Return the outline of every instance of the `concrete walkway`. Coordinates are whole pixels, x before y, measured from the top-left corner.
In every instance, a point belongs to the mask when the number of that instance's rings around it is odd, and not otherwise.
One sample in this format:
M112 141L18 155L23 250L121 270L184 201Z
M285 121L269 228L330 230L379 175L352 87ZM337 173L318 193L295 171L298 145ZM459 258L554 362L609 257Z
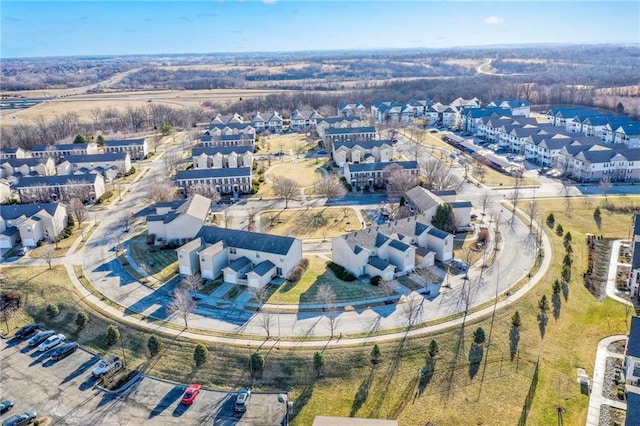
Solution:
M618 261L618 256L621 244L626 240L616 240L613 242L612 249L610 259L609 268L606 287L606 295L611 298L622 303L627 305L634 306L632 302L627 298L622 297L618 294L621 294L617 289L616 285L617 271L619 265L621 265Z
M612 343L620 340L624 340L628 337L624 335L615 335L603 339L599 342L597 351L592 382L592 387L590 395L586 426L599 426L601 405L605 404L619 409L626 410L626 404L624 403L606 398L602 395L606 368L606 360L608 357L623 358L622 355L608 351L608 346Z

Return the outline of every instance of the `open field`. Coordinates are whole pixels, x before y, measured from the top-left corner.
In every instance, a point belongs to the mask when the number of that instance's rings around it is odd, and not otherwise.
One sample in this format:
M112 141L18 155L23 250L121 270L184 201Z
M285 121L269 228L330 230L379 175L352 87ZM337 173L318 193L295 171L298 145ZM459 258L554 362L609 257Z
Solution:
M272 211L265 211L260 214L261 228L263 232L280 235L293 236L300 238L331 238L360 228L360 221L353 208L349 207L342 208L336 207L321 207L323 208L299 209L291 209Z
M266 176L268 180L272 179L276 176L294 178L301 188L305 188L310 187L308 193L312 193L314 184L318 178L323 176L321 165L314 160L301 160L294 163L272 163L272 166L267 173Z
M309 150L310 146L304 133L289 133L285 134L260 135L256 145L259 147L255 155L258 156L266 154L273 154L281 151L288 155L297 154L295 153L303 154Z
M146 244L146 242L132 242L129 247L131 255L138 265L140 267L159 280L163 282L173 277L176 273L178 268L177 263L177 255L175 250L161 250L154 246Z

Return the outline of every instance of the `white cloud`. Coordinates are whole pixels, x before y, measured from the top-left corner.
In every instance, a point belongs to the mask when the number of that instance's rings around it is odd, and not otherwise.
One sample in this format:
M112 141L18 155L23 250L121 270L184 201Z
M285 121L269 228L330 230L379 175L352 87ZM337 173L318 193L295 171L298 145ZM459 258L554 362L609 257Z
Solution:
M500 17L496 16L490 16L486 18L485 17L484 22L487 24L494 25L498 25L503 23L504 21L504 19Z

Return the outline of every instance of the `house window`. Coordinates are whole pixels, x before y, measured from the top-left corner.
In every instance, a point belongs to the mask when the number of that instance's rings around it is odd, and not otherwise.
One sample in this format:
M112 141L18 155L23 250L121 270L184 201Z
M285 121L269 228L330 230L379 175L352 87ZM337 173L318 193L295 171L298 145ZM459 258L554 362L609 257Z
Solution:
M258 252L256 252L255 256L258 260L260 257L260 253Z
M283 263L284 263L285 258L282 256L280 258L280 262Z
M635 362L634 365L633 372L633 376L638 377L640 377L640 362Z
M236 248L231 247L230 249L229 247L229 253L232 254L236 254L237 252Z

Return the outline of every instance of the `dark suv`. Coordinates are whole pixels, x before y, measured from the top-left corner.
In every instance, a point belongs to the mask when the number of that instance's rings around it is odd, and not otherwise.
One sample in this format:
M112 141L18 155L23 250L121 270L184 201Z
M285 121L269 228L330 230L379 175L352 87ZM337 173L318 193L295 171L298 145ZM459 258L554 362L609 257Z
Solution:
M4 421L1 426L20 426L27 425L32 423L36 420L37 414L35 411L32 410L30 411L12 416Z

